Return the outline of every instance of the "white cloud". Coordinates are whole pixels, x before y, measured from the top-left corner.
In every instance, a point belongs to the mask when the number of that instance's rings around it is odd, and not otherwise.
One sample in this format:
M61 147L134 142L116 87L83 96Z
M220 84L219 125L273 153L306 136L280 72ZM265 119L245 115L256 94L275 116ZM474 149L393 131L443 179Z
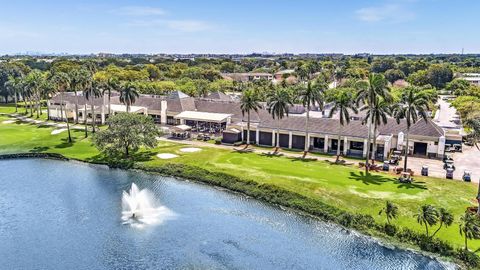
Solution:
M164 15L165 13L164 9L154 7L142 6L126 6L119 8L112 11L113 13L121 15L134 16L155 16Z
M382 6L377 6L367 7L356 10L356 14L358 19L362 21L369 22L378 22L382 21L391 22L402 22L411 20L416 16L413 12L402 6L397 4L386 4Z

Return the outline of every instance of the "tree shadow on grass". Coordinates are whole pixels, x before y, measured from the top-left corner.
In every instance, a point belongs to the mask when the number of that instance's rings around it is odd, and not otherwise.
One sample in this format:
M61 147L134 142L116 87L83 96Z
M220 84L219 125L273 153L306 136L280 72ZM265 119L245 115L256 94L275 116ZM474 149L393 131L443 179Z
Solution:
M42 146L39 146L35 147L28 152L32 153L39 153L47 151L50 147Z
M425 186L425 182L421 182L415 181L411 183L401 183L398 181L395 182L398 184L397 188L412 189L420 189L425 190L429 189Z
M311 158L295 157L288 157L288 159L289 159L293 162L311 162L319 160L316 158Z
M362 182L366 185L372 185L370 184L376 185L380 185L387 182L392 182L392 180L388 178L381 175L375 174L369 174L367 175L362 171L358 172L350 172L350 176L349 179Z
M70 142L69 143L68 138L63 138L61 139L62 143L59 144L54 147L57 148L61 149L66 148L73 146L75 142L74 138L72 138L72 142Z
M260 156L272 158L276 157L280 157L284 155L280 153L275 153L269 152L267 153L261 153Z
M41 129L46 128L50 128L53 126L47 125L38 125L37 128L43 128Z

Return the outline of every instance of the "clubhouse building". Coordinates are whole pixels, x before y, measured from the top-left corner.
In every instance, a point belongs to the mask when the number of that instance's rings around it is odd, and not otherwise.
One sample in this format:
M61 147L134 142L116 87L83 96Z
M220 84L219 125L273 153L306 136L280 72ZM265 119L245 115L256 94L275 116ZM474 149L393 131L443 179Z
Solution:
M289 116L280 120L272 119L265 106L257 112L251 111L250 142L262 146L275 146L278 129L280 147L285 148L303 150L306 139L309 143L310 151L335 154L339 143L342 155L356 157L365 157L367 150L367 126L362 124L361 117L353 117L349 124L342 127L336 118L326 118L324 113L312 110L308 126L308 139L305 132L306 125L305 108L297 105L291 108ZM247 136L247 116L242 114L240 107L240 103L228 95L220 92L215 92L204 98L197 98L191 97L179 91L174 91L167 96L141 95L130 108L130 112L148 115L152 117L157 124L173 128L178 127L182 129L189 127L194 131L214 133L222 136L222 142L226 144L232 144L236 142L245 141ZM79 93L64 93L63 98L58 94L48 101L48 108L49 118L53 120L63 120L67 117L70 121L82 123L94 121L99 124L104 124L110 115L126 111L126 106L120 102L118 93L112 93L108 107L108 96L96 97L92 102L87 100ZM432 158L441 158L444 154L446 140L444 131L429 119L427 121L421 120L411 126L408 150L411 155ZM392 117L387 124L379 126L375 135L377 147L376 157L380 160L386 159L393 150L406 150L406 123L402 121L399 125ZM63 99L64 111L60 105Z

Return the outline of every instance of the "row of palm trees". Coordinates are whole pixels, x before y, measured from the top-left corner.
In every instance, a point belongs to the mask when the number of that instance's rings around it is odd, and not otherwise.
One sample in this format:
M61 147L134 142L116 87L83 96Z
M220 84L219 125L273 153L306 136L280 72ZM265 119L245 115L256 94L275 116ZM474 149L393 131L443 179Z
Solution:
M129 112L131 107L139 96L139 94L134 84L127 82L120 83L118 80L112 77L104 81L94 80L95 66L87 64L70 72L52 70L51 72L42 72L38 70L34 70L25 75L21 74L18 76L10 76L6 86L14 96L15 104L15 112L18 112L18 104L21 96L25 104L25 115L30 108L30 118L35 110L38 119L42 113L41 106L42 100L51 98L56 93L60 94L61 103L60 107L62 119L63 117L67 125L68 133L68 141L72 142L70 130L70 124L68 119L64 102L66 92L73 92L75 97L75 124L79 124L79 92L86 100L84 107L84 117L85 137L88 137L87 108L87 102L92 112L92 119L91 124L92 134L96 131L95 111L94 100L105 95L108 96L108 114L111 115L111 95L114 90L120 91L120 102L126 105L126 111Z
M414 216L418 224L425 227L425 232L427 237L433 237L444 227L448 227L452 225L454 221L454 217L453 214L444 208L437 208L434 206L426 204L428 205L422 205ZM460 217L459 230L460 235L464 237L464 246L465 250L468 250L468 239L480 239L480 220L475 213L467 212ZM385 215L387 219L387 224L390 225L392 220L398 218L398 208L394 203L387 201L384 207L379 211L379 215ZM433 234L429 234L429 228L438 225Z
M290 91L288 87L276 86L267 94L267 108L273 119L277 120L275 153L279 150L279 127L280 120L289 115L289 108L295 101L301 103L306 109L304 158L309 150L309 129L310 111L312 107L317 106L323 111L323 105L327 102L331 103L330 117L334 114L339 114L339 123L337 153L337 161L339 160L342 128L350 122L350 113L361 111L366 111L364 122L368 127L366 157L366 174L369 170L370 161L374 162L376 155L376 137L378 126L387 124L389 116L393 116L397 122L405 121L407 126L404 170L407 170L408 149L410 128L421 118L427 121L426 113L429 99L420 89L413 87L406 87L399 101L395 102L388 86L388 82L382 74L371 73L368 80L355 82L354 88L338 88L328 98L326 94L327 86L324 82L302 80L297 87L296 91ZM242 113L247 115L247 133L246 148L250 143L250 115L252 111L258 112L261 107L261 96L253 88L244 91L241 101L241 107ZM293 97L291 92L295 93Z

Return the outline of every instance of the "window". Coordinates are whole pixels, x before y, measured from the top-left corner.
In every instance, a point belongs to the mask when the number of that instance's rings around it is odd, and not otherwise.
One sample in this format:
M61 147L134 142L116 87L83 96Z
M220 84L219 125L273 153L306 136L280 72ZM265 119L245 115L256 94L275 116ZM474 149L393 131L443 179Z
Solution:
M363 150L364 144L363 142L350 141L350 149L355 150Z

